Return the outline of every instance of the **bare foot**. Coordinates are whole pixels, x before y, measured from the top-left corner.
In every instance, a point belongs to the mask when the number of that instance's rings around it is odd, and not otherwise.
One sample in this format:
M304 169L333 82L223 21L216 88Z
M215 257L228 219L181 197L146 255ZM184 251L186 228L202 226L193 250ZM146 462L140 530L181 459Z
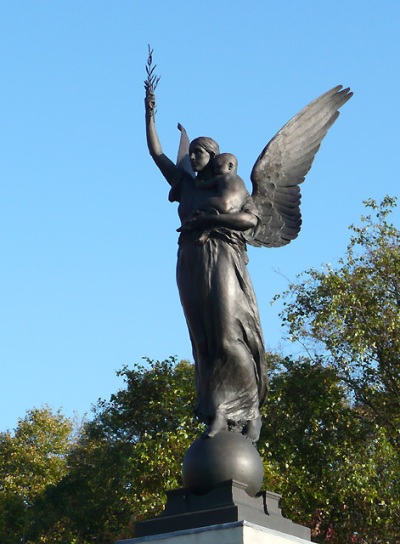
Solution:
M202 438L211 438L215 436L218 432L223 431L228 431L228 426L226 417L222 412L217 412L215 417L209 426L206 430L202 435Z
M262 425L261 418L259 417L255 419L247 422L245 427L243 430L243 435L254 443L256 443L257 442L259 438Z

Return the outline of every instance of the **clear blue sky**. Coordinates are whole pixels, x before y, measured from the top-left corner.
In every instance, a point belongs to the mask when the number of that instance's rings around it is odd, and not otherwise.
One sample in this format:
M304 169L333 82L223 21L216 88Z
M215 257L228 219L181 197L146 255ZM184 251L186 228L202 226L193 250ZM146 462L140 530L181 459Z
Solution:
M179 138L175 123L182 122L191 137L208 134L219 142L221 149L238 155L240 176L248 180L252 165L265 144L288 119L315 97L338 84L350 85L355 94L326 138L303 187L303 228L298 240L280 250L251 249L249 266L258 299L267 347L291 351L284 339L277 308L269 305L274 294L283 291L298 272L325 262L334 263L344 252L349 237L348 224L359 221L363 200L398 194L398 147L400 68L400 4L397 0L377 2L308 0L171 2L130 0L62 1L0 0L0 177L1 181L0 238L1 257L0 276L0 431L14 428L27 409L47 404L67 415L90 413L91 405L124 385L114 372L126 364L140 363L143 356L161 360L168 357L191 358L191 349L175 285L175 263L178 220L175 205L167 202L168 187L147 153L144 131L143 83L148 42L154 47L159 75L157 125L165 153L175 159ZM399 224L399 211L393 219Z

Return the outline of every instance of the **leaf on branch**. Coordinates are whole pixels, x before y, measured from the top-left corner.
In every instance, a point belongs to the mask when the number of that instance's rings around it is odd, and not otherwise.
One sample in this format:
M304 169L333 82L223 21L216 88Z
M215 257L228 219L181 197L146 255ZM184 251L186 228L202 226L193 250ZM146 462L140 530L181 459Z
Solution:
M153 65L153 49L148 44L148 57L147 62L145 67L147 76L146 80L144 82L146 93L154 93L157 87L160 80L160 76L155 75L155 70L158 65Z

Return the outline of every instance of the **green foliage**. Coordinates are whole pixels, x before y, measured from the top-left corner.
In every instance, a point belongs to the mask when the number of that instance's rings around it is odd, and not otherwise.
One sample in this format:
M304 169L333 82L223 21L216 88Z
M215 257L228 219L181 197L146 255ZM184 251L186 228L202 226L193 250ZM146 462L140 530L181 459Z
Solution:
M193 365L186 361L178 362L172 357L161 362L146 359L147 367L139 365L132 370L125 367L116 373L124 379L125 388L112 395L109 401L100 400L95 410L94 421L89 425L91 433L95 435L97 427L110 440L123 440L134 443L138 443L145 437L155 437L161 433L168 433L177 429L186 429L191 435L196 426L192 410L195 406L194 373Z
M126 385L108 401L99 401L92 419L81 428L76 441L72 443L71 425L64 428L65 444L57 432L46 432L46 418L27 433L15 433L19 437L14 446L24 444L23 451L15 450L14 476L25 499L18 502L19 494L2 494L3 543L50 544L110 544L118 540L134 536L135 522L158 514L165 503L164 491L181 486L181 467L184 453L203 428L191 416L195 400L193 364L170 359L162 362L147 361L147 365L119 371ZM268 354L267 362L271 371L270 392L264 410L264 425L259 445L266 469L265 487L282 494L284 511L290 518L313 527L313 541L334 544L397 544L399 492L398 486L399 458L393 446L381 428L373 425L360 406L353 406L334 366L326 367L319 361L282 359L278 354ZM31 495L27 491L24 468L25 444L39 443L46 459L56 453L56 460L63 460L56 471L48 470ZM2 465L2 475L11 473L11 465Z
M292 285L287 293L283 318L288 325L291 337L309 344L310 339L314 347L323 346L325 359L337 369L356 401L364 406L378 424L384 426L393 445L400 446L400 231L386 221L396 200L387 196L379 206L372 200L366 202L366 206L375 212L374 220L370 215L363 217L361 227L351 226L353 234L344 259L340 260L337 268L328 267L321 271L313 269L308 271L297 285Z
M288 517L312 528L313 541L340 544L351 543L396 543L400 500L398 471L399 467L399 458L395 449L380 428L372 427L359 408L351 405L335 368L323 366L319 361L285 359L272 377L270 392L264 409L265 421L260 442L260 450L266 462L266 486L283 495L282 505Z
M77 544L108 544L116 540L134 536L134 526L136 521L157 515L165 505L165 491L181 486L181 469L184 453L201 430L192 413L195 401L193 365L171 358L162 362L147 360L147 366L137 366L131 370L125 367L118 373L124 380L125 387L112 395L109 401L100 400L96 407L93 420L84 426L78 443L69 456L69 473L47 498L53 514L47 516L48 527L42 527L42 533L50 530L60 518L64 517L64 533L55 542L65 543L66 534L76 534Z
M285 295L285 307L282 316L292 338L303 343L309 354L314 353L313 370L333 371L342 390L344 404L335 402L336 412L342 424L337 427L339 441L334 441L332 436L321 436L320 446L310 439L310 446L329 460L321 475L322 489L328 492L329 508L320 508L315 529L323 535L321 542L399 543L398 530L400 518L400 254L400 231L387 221L396 199L386 197L380 205L371 199L364 204L375 213L361 218L361 227L351 226L352 236L345 256L335 268L328 266L323 270L311 269L300 277ZM294 432L294 459L298 462L303 443L298 433ZM316 492L316 503L307 495L306 504L323 505L323 496ZM331 468L333 487L325 479ZM301 400L300 389L292 391L293 397ZM288 482L291 486L296 479L292 471ZM304 461L314 458L310 450L304 457ZM290 502L290 489L286 489L286 496ZM318 475L317 462L312 473ZM310 403L310 408L315 409L315 399ZM305 478L302 483L302 493L306 482ZM299 430L294 419L294 429ZM346 432L346 425L352 434Z
M56 486L67 473L67 454L71 448L74 438L73 431L74 425L71 420L46 408L29 410L24 419L20 419L14 433L6 432L0 434L0 543L5 544L19 542L28 542L31 529L35 522L36 514L35 507L50 487Z

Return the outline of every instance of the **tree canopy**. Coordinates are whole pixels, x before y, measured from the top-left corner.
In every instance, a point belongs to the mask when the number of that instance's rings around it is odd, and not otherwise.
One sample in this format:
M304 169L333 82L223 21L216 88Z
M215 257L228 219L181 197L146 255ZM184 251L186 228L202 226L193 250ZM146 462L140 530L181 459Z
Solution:
M286 299L283 320L288 325L291 338L304 342L307 347L317 349L327 364L336 368L349 392L377 424L384 427L391 442L400 449L400 231L387 221L395 203L395 198L386 197L379 206L374 200L365 201L366 207L372 210L375 216L369 215L362 217L361 226L350 226L353 233L344 258L339 261L339 266L335 268L328 266L322 270L311 269L303 275L300 282L290 286Z
M14 544L18 542L28 542L28 535L36 523L35 508L43 499L48 489L56 486L68 473L67 456L75 442L74 422L68 418L64 417L59 411L55 413L48 407L40 409L36 408L29 410L24 418L20 419L14 433L8 432L0 433L0 541L4 544Z
M360 226L351 225L352 235L345 255L335 267L327 266L321 270L311 269L299 277L298 283L292 285L284 295L285 301L282 317L292 339L301 342L312 357L315 365L321 364L325 369L334 371L340 384L345 388L347 402L356 419L349 425L356 431L361 425L366 438L361 444L365 454L358 474L355 461L350 462L354 473L354 483L361 494L356 505L364 505L363 525L358 530L364 542L399 542L398 531L400 524L400 303L400 231L388 220L397 200L386 196L380 204L371 199L364 203L371 213L362 217ZM327 440L325 444L330 447L333 441ZM353 446L357 443L352 439L349 443Z

